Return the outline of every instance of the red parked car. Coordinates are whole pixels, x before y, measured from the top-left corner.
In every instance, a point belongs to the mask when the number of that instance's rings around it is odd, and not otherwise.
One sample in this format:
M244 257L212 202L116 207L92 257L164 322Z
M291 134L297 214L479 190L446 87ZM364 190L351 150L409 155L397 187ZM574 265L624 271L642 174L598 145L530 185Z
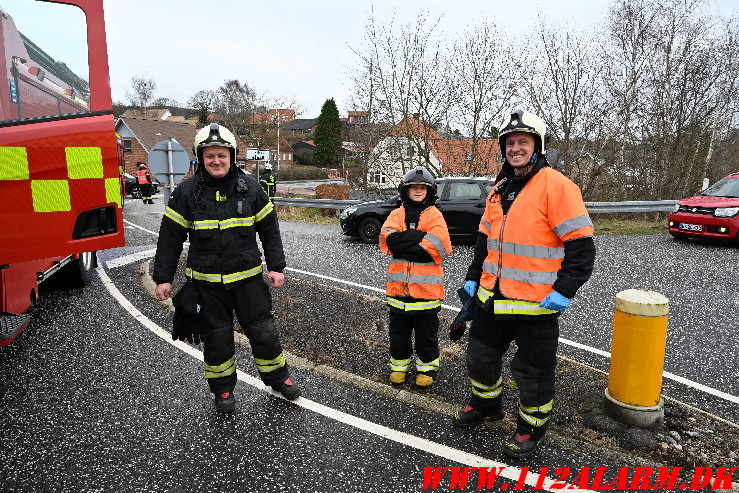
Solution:
M725 177L699 193L695 196L681 200L676 204L674 212L669 215L668 222L669 233L676 238L696 238L733 241L739 245L739 172Z

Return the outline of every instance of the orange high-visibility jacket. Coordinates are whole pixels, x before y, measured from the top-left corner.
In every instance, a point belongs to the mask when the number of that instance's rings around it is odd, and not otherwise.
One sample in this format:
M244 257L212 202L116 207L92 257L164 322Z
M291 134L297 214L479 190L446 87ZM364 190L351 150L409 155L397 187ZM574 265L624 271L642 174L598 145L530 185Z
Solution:
M405 260L392 258L389 266L386 287L386 296L408 296L419 299L428 300L445 300L444 283L444 272L441 263L452 251L451 243L446 223L440 211L434 206L430 206L421 212L417 229L427 233L419 244L432 258L433 262L425 263L409 262ZM387 245L387 236L393 233L406 231L405 208L401 207L392 211L383 225L380 237L380 249L384 254L392 255Z
M141 170L141 169L137 171L137 178L138 184L148 184L150 183L148 175L148 172L145 170Z
M488 253L483 265L483 271L479 286L492 291L499 277L501 294L506 298L539 303L550 293L564 258L564 242L593 235L594 230L578 187L561 173L546 166L535 174L523 188L510 207L507 216L503 214L500 195L493 190L488 197L485 211L480 222L479 231L487 236Z

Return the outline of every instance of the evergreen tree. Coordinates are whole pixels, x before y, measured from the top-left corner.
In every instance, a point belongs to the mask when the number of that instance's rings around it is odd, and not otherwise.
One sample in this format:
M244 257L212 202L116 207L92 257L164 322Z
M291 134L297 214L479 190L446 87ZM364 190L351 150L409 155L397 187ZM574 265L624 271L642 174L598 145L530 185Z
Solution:
M206 108L202 107L199 111L198 116L198 126L201 127L208 125L208 113Z
M314 159L317 164L327 166L334 165L340 162L343 153L342 146L342 139L341 130L342 126L336 104L333 98L329 98L323 105L317 123L314 139Z

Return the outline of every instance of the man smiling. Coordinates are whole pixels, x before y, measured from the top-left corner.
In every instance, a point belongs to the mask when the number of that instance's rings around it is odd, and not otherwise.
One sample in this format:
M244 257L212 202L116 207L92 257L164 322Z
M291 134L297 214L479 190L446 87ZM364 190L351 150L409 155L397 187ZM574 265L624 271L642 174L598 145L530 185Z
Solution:
M477 300L470 331L467 360L468 375L473 391L467 406L457 411L453 423L460 427L472 427L486 419L499 420L503 418L502 393L502 358L512 341L516 341L516 352L511 363L511 370L520 391L516 432L503 445L503 453L516 459L533 453L546 431L553 406L557 343L559 333L557 316L566 310L577 290L589 279L594 263L593 227L577 186L563 175L550 167L545 157L547 146L546 125L538 116L516 109L503 123L499 132L499 141L504 160L501 179L489 195L481 221L473 261L468 270L464 289Z

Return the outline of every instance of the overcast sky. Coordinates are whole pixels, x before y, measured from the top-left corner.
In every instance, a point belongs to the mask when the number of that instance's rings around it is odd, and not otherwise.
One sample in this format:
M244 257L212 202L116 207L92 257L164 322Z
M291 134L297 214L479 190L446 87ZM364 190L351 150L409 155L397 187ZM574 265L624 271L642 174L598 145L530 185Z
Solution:
M357 59L350 48L362 48L365 26L372 9L378 23L388 22L394 15L397 24L411 23L424 8L432 19L441 18L439 26L449 37L484 18L495 21L508 36L520 37L530 35L538 14L543 15L550 23L567 24L573 29L584 32L596 29L606 16L611 0L374 0L317 0L303 1L273 0L261 1L232 0L104 0L113 101L127 102L131 76L141 75L154 79L157 84L156 97L170 97L184 104L198 90L215 89L229 78L247 83L259 93L294 98L302 104L304 118L317 117L324 101L331 96L335 99L342 117L346 115L349 90L349 75ZM54 35L54 29L43 28L33 20L24 24L26 31L35 30L30 37L54 56L54 47L61 47L71 40ZM22 10L31 0L0 0L0 4L12 13L21 30ZM723 17L735 14L739 8L739 0L711 0Z

